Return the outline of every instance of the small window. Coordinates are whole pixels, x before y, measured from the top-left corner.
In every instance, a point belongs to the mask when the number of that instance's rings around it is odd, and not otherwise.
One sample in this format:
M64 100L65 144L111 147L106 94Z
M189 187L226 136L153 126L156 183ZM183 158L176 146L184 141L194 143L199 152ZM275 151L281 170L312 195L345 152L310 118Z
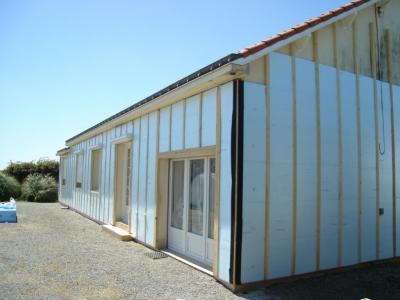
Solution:
M66 167L67 162L67 158L66 157L62 157L61 160L61 167L60 165L61 173L61 184L64 188L66 186L67 170L67 165Z
M97 149L92 151L91 166L91 191L99 192L100 183L101 165L101 149Z
M80 188L82 187L83 171L83 154L78 154L76 157L76 179L75 186L76 188Z

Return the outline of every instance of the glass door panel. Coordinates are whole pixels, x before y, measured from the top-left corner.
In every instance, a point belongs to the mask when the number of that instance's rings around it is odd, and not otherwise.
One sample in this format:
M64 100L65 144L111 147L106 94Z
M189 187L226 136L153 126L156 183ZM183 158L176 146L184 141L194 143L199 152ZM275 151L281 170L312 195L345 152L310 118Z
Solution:
M185 161L174 161L172 164L172 188L171 211L171 226L175 228L183 230L183 225L184 203L184 187Z
M203 234L203 228L204 188L205 179L204 176L204 159L199 159L195 160L190 160L190 175L189 198L189 206L188 231L195 234L202 236Z

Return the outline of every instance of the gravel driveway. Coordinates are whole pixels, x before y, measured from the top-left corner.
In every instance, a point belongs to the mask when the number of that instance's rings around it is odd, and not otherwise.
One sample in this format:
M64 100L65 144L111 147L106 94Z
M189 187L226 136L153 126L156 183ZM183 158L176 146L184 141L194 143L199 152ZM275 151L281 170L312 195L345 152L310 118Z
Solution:
M59 204L18 203L18 224L0 224L0 299L250 299L255 300L268 299L360 299L364 297L375 299L400 299L400 263L387 263L349 272L277 285L249 293L234 295L211 277L171 258L152 260L144 255L150 249L133 242L121 242L102 232L101 227L89 220L69 210L61 209Z

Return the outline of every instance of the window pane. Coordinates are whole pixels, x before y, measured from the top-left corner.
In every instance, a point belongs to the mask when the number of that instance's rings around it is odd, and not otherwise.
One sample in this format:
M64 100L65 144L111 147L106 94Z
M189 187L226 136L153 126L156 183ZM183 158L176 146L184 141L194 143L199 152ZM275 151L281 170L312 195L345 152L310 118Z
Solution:
M67 169L66 162L67 164L67 160L65 157L61 159L61 170L62 178L61 182L62 180L62 185L66 185L66 176L67 178L66 173Z
M184 202L184 161L175 161L172 166L173 170L172 181L172 187L171 220L171 226L179 229L183 229L183 224Z
M92 154L91 179L91 190L94 191L99 191L100 168L100 162L101 154L101 150L95 150L91 152L93 153Z
M199 235L203 235L203 213L204 191L204 159L198 160L190 160L190 177L189 210L189 226L188 231Z
M209 181L209 205L208 226L208 236L210 239L214 239L214 209L215 189L215 175L216 177L215 170L215 158L211 158L210 160Z
M82 186L83 168L83 156L82 154L78 154L76 160L77 158L76 165L76 187L80 188Z

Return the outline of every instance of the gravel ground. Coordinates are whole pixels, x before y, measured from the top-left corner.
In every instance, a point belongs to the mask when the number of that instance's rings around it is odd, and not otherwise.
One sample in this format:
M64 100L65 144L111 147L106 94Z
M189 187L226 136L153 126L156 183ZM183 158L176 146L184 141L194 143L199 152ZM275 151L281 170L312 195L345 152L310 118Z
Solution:
M358 299L366 297L373 299L400 299L400 263L386 263L348 272L276 285L248 293L234 294L225 288L211 277L171 258L153 260L143 255L150 249L133 242L121 242L101 231L101 227L89 220L69 210L60 209L59 204L35 204L34 203L17 203L19 224L0 224L0 299L249 299L253 300L270 299Z

